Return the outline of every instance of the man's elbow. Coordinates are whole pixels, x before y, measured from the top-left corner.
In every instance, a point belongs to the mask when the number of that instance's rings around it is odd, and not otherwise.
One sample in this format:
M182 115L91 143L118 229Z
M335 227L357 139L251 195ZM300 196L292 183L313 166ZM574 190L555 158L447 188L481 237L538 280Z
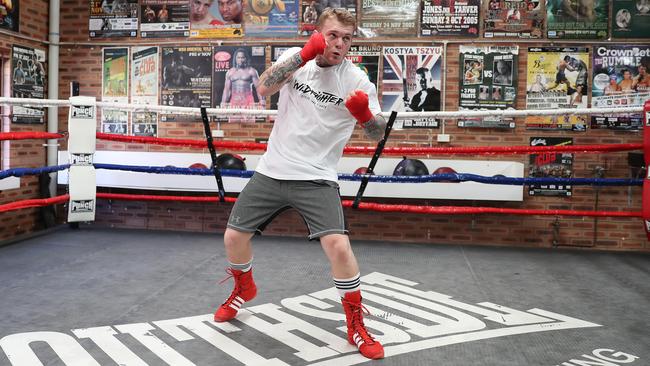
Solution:
M257 89L258 94L264 98L270 96L272 93L272 91L270 90L261 83L259 83L256 89Z

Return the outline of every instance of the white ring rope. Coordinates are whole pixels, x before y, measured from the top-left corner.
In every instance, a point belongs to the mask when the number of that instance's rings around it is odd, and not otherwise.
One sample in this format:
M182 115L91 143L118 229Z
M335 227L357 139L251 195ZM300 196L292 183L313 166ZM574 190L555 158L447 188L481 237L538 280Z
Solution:
M583 115L606 114L639 113L643 112L643 106L630 106L626 107L590 108L575 108L528 110L516 110L512 109L500 110L472 110L450 111L416 112L398 112L398 119L431 117L440 118L458 118L494 116L509 117L542 116L565 115ZM96 106L105 109L116 109L140 112L155 112L175 114L200 115L200 108L121 103L97 101ZM27 106L52 107L70 107L70 102L66 100L4 97L0 97L0 104ZM214 108L207 108L207 114L212 115L245 115L268 116L277 114L277 110L236 109ZM384 117L390 116L391 112L381 112Z

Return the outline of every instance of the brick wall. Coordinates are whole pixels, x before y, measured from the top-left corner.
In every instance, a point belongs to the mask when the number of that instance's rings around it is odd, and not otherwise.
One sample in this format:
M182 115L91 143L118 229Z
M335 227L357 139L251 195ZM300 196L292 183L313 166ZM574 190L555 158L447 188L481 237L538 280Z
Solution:
M353 239L364 239L432 243L549 247L555 245L586 247L611 250L650 250L640 219L537 216L482 215L436 216L355 211L346 210ZM62 6L61 58L60 81L61 98L68 98L68 82L75 80L81 82L81 95L101 96L101 47L105 45L122 46L156 43L167 46L182 43L180 39L160 39L156 40L124 39L90 40L87 35L87 2L63 1ZM223 232L231 204L161 203L141 203L99 200L96 225L119 227L209 232L218 235ZM524 203L467 201L409 200L408 204L429 205L490 206L513 208L594 210L598 194L598 210L640 211L641 207L641 189L637 187L600 188L576 187L571 198L551 197L524 197ZM589 130L583 133L526 130L522 120L517 120L517 127L511 130L473 129L457 128L454 120L448 120L444 131L451 135L451 143L443 146L494 146L527 145L531 136L571 136L575 144L638 143L642 141L641 134L603 130ZM574 177L593 177L594 167L605 167L605 177L629 178L626 153L575 154ZM458 44L450 43L446 55L446 77L445 110L456 110L458 106L459 65ZM248 141L267 137L273 124L221 124L227 140ZM393 131L388 146L437 146L436 137L439 130ZM275 235L306 236L306 230L301 219L294 212L286 212L267 228L267 233ZM201 123L166 122L159 124L159 137L202 139L203 134ZM519 43L519 97L516 108L525 109L524 89L528 46L543 46L549 42ZM98 149L141 151L191 151L174 147L98 142ZM527 164L528 156L519 156L481 157L481 159L516 160ZM375 145L364 140L360 130L356 130L350 143L356 145ZM65 130L66 110L60 109L61 130ZM431 155L422 158L449 158L449 156ZM396 45L395 41L381 41L381 45ZM396 203L395 199L376 202ZM260 40L263 45L273 40ZM20 211L16 217L29 211ZM420 45L430 45L426 40ZM464 160L472 157L458 156Z
M19 33L5 32L0 34L0 55L3 63L11 63L11 53L12 45L21 45L47 51L47 46L41 41L46 41L48 36L48 2L41 0L22 0L20 4L20 24ZM29 233L43 228L38 209L26 209L17 211L0 213L0 241ZM19 167L40 167L46 165L46 158L45 149L42 145L44 141L26 140L13 142L10 146L10 163L12 168ZM39 198L38 176L20 177L20 188L0 191L0 205L19 200ZM26 131L46 131L45 125L39 125L11 124L11 132Z

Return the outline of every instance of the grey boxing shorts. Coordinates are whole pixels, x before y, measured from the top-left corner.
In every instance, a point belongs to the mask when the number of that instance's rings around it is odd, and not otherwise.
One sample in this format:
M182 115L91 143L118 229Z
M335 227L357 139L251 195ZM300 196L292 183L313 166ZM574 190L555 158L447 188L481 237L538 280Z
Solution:
M259 173L255 172L241 193L232 209L228 222L227 227L242 232L261 233L270 222L281 213L290 208L296 209L305 222L309 231L308 239L313 240L329 234L348 234L346 223L341 204L338 184L332 181L322 180L277 180Z

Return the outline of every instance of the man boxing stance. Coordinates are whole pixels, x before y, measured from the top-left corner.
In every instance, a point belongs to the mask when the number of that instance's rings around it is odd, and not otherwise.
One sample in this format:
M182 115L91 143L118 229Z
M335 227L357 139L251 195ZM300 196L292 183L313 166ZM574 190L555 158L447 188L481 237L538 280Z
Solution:
M307 224L310 240L319 240L330 263L334 283L340 295L347 322L348 341L357 347L363 356L374 359L384 358L383 346L365 329L362 311L359 268L350 244L337 184L337 164L356 124L360 125L368 137L377 140L382 138L386 123L381 115L375 87L364 72L346 59L356 27L356 18L346 10L328 8L320 16L316 24L316 30L302 48L291 48L284 52L275 64L259 76L259 93L264 97L280 92L277 118L269 138L267 150L258 163L255 173L241 193L231 212L224 237L225 249L229 264L227 271L234 277L235 284L231 295L217 310L214 316L215 321L222 322L233 319L242 305L256 296L257 289L252 276L252 250L251 239L254 233L263 231L267 224L281 212L289 208L296 209Z

